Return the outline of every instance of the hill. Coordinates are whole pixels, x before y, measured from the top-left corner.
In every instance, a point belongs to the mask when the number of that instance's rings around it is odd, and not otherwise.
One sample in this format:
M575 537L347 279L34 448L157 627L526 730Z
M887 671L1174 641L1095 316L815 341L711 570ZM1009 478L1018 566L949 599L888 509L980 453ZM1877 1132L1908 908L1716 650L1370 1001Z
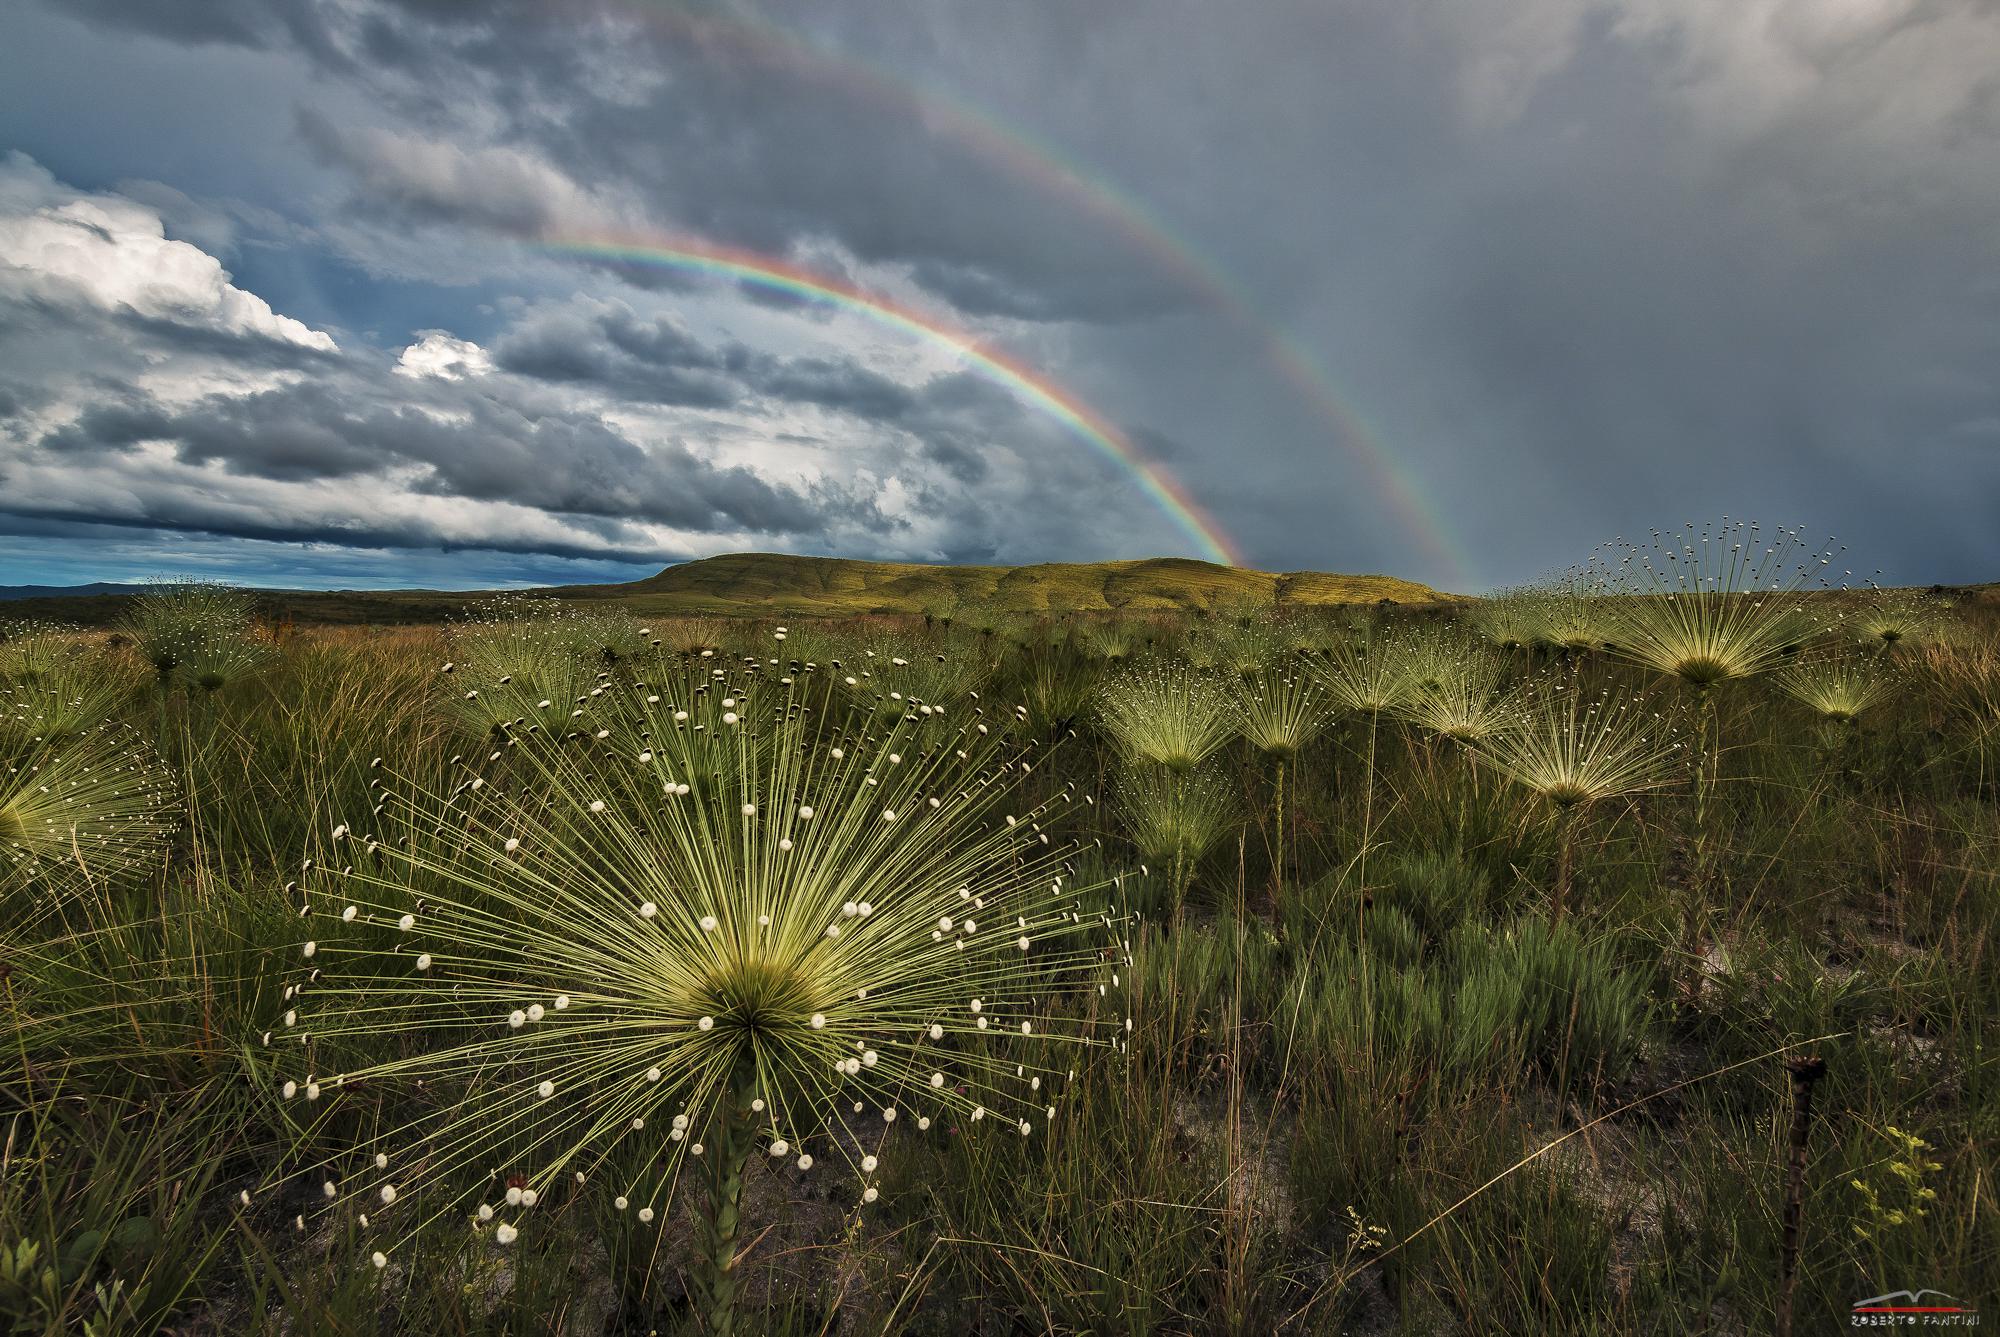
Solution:
M1274 604L1429 603L1451 598L1423 585L1386 576L1348 576L1309 572L1277 574L1173 558L1085 564L1044 564L1018 567L932 565L762 554L731 554L678 565L637 583L558 590L562 598L613 598L641 614L822 616L970 612L1093 612L1196 608L1243 603Z
M1223 606L1243 603L1309 605L1440 602L1454 598L1417 583L1386 576L1263 572L1175 558L1084 564L1045 564L1019 567L930 565L754 553L726 555L680 564L637 582L511 591L579 602L613 602L639 616L849 616L863 614L1138 611ZM490 591L266 591L259 591L260 610L270 619L308 624L420 623L441 621L496 592ZM130 596L84 585L68 591L37 586L32 596L11 600L0 586L0 614L102 625L116 621Z

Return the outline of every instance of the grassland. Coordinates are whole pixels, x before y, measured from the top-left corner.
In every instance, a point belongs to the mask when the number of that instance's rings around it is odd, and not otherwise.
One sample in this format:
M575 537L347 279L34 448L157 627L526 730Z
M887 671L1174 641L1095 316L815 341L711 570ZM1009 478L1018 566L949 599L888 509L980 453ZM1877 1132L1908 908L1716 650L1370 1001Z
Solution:
M864 1110L813 1141L821 1166L755 1156L742 1174L740 1331L799 1333L1739 1333L1772 1331L1789 1271L1798 1333L1849 1326L1854 1302L1907 1287L2000 1308L2000 1072L2000 618L1990 600L1903 594L1800 598L1791 622L1737 601L1729 671L1639 657L1647 601L1545 594L1380 607L1376 589L1149 563L1029 577L744 559L442 626L293 626L260 618L204 632L13 636L0 647L0 690L15 710L0 825L0 894L7 1064L0 1086L0 1318L16 1332L700 1332L712 1209L698 1192L669 1193L655 1222L613 1208L598 1164L564 1166L510 1244L472 1212L383 1205L357 1138L402 1134L406 1185L443 1147L410 1131L477 1098L478 1079L397 1069L337 1092L328 1072L419 1061L467 1023L387 1031L320 1065L321 1103L279 1091L299 1044L354 977L337 952L341 901L400 895L428 915L449 883L368 872L391 789L450 801L409 827L412 850L515 793L554 842L580 786L519 760L560 743L590 774L674 729L672 706L709 710L809 689L815 713L874 735L990 724L1032 764L1005 772L1023 812L1075 798L1033 825L1074 854L1066 878L1130 945L1109 955L1133 1023L1118 1045L1081 1052L1050 1124L1031 1138L959 1114L926 1131ZM109 737L150 787L39 817L66 737ZM1789 1265L1787 1211L1797 1058L1819 1058ZM568 886L590 886L634 847L571 835ZM502 1177L528 1152L502 1120L476 1130ZM589 991L525 945L536 996ZM36 685L54 682L88 719L56 723ZM1047 1030L1103 1016L1066 1002L1037 1015ZM850 1139L882 1149L879 1171L850 1163ZM636 828L663 812L648 774ZM339 890L351 862L375 890Z
M520 592L598 607L612 606L639 616L784 617L878 615L982 618L1022 613L1192 610L1247 604L1278 607L1376 603L1425 604L1451 598L1418 583L1385 576L1349 576L1312 572L1275 574L1184 559L1004 567L929 565L766 554L732 554L677 565L645 580L621 584L556 587ZM260 591L259 610L269 622L322 625L414 625L440 622L476 606L489 591ZM111 625L131 603L128 595L93 595L20 601L20 615L87 625Z

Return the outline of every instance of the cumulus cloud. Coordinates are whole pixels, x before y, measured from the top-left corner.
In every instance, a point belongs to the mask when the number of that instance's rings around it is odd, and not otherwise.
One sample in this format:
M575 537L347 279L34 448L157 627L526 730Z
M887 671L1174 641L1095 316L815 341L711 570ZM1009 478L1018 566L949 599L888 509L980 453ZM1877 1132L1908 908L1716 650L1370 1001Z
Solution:
M413 377L430 377L447 380L458 380L492 371L492 360L484 349L474 342L457 338L442 330L421 331L418 340L406 347L399 356L395 369L397 374Z
M414 332L397 348L343 347L227 281L216 261L188 243L163 240L158 209L116 194L81 195L19 159L1 224L80 229L95 268L45 242L27 250L30 280L0 285L1 510L14 524L71 525L79 532L180 530L252 540L405 550L428 544L584 560L655 562L702 551L774 546L938 557L968 542L1005 544L988 479L997 464L1011 465L1014 498L1042 518L1016 532L1028 544L1078 503L1091 470L1027 471L1023 454L1059 447L1048 424L1023 423L1020 403L960 375L908 365L881 372L854 358L811 310L762 313L785 352L696 331L674 308L674 294L628 300L579 294L510 305L484 343L435 327ZM123 249L170 261L148 287ZM83 201L77 221L41 221ZM47 354L32 368L11 355Z
M219 261L189 243L167 239L158 211L121 196L85 194L65 187L25 155L11 152L0 164L0 300L55 305L86 304L106 312L127 312L150 319L330 352L337 348L331 336L276 312L261 298L234 285Z

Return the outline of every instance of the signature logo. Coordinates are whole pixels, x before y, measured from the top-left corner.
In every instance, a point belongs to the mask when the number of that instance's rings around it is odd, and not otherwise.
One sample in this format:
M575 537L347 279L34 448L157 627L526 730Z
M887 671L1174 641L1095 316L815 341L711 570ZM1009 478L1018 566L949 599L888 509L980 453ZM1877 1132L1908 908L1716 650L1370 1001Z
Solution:
M1980 1323L1976 1308L1942 1291L1926 1288L1915 1290L1900 1290L1854 1302L1851 1311L1851 1327L1927 1326L1977 1327Z

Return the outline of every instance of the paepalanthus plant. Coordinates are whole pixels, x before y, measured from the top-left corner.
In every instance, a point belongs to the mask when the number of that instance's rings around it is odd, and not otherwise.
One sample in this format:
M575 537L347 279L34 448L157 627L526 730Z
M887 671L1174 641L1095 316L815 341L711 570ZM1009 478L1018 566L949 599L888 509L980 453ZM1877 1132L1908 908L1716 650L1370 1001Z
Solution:
M49 909L65 892L163 861L180 815L179 796L158 756L134 731L118 725L101 725L62 737L41 739L0 756L0 894L26 890L30 902L6 907L5 914L17 928L27 915Z
M1510 705L1505 723L1472 746L1471 756L1543 799L1557 813L1560 846L1551 913L1559 920L1567 903L1577 830L1592 805L1660 789L1674 780L1683 747L1673 718L1646 699L1590 690L1573 671L1554 671L1524 688Z
M344 822L294 886L304 920L296 974L271 1033L277 1095L319 1113L364 1082L368 1109L401 1096L418 1112L385 1121L320 1163L328 1196L366 1217L378 1268L425 1224L457 1214L503 1245L564 1202L589 1193L646 1228L664 1216L684 1168L708 1172L697 1299L715 1331L734 1323L744 1169L757 1154L809 1171L819 1160L847 1163L860 1205L876 1200L878 1157L945 1118L962 1130L1034 1137L1061 1116L1062 1090L1088 1046L1121 1047L1132 1023L1117 999L1127 953L1102 885L1081 885L1062 813L1078 794L1017 808L1022 779L1043 754L968 703L921 704L890 718L804 667L713 669L696 660L657 685L607 682L578 702L547 705L456 766L457 782L433 794L394 774L378 776L374 809Z

